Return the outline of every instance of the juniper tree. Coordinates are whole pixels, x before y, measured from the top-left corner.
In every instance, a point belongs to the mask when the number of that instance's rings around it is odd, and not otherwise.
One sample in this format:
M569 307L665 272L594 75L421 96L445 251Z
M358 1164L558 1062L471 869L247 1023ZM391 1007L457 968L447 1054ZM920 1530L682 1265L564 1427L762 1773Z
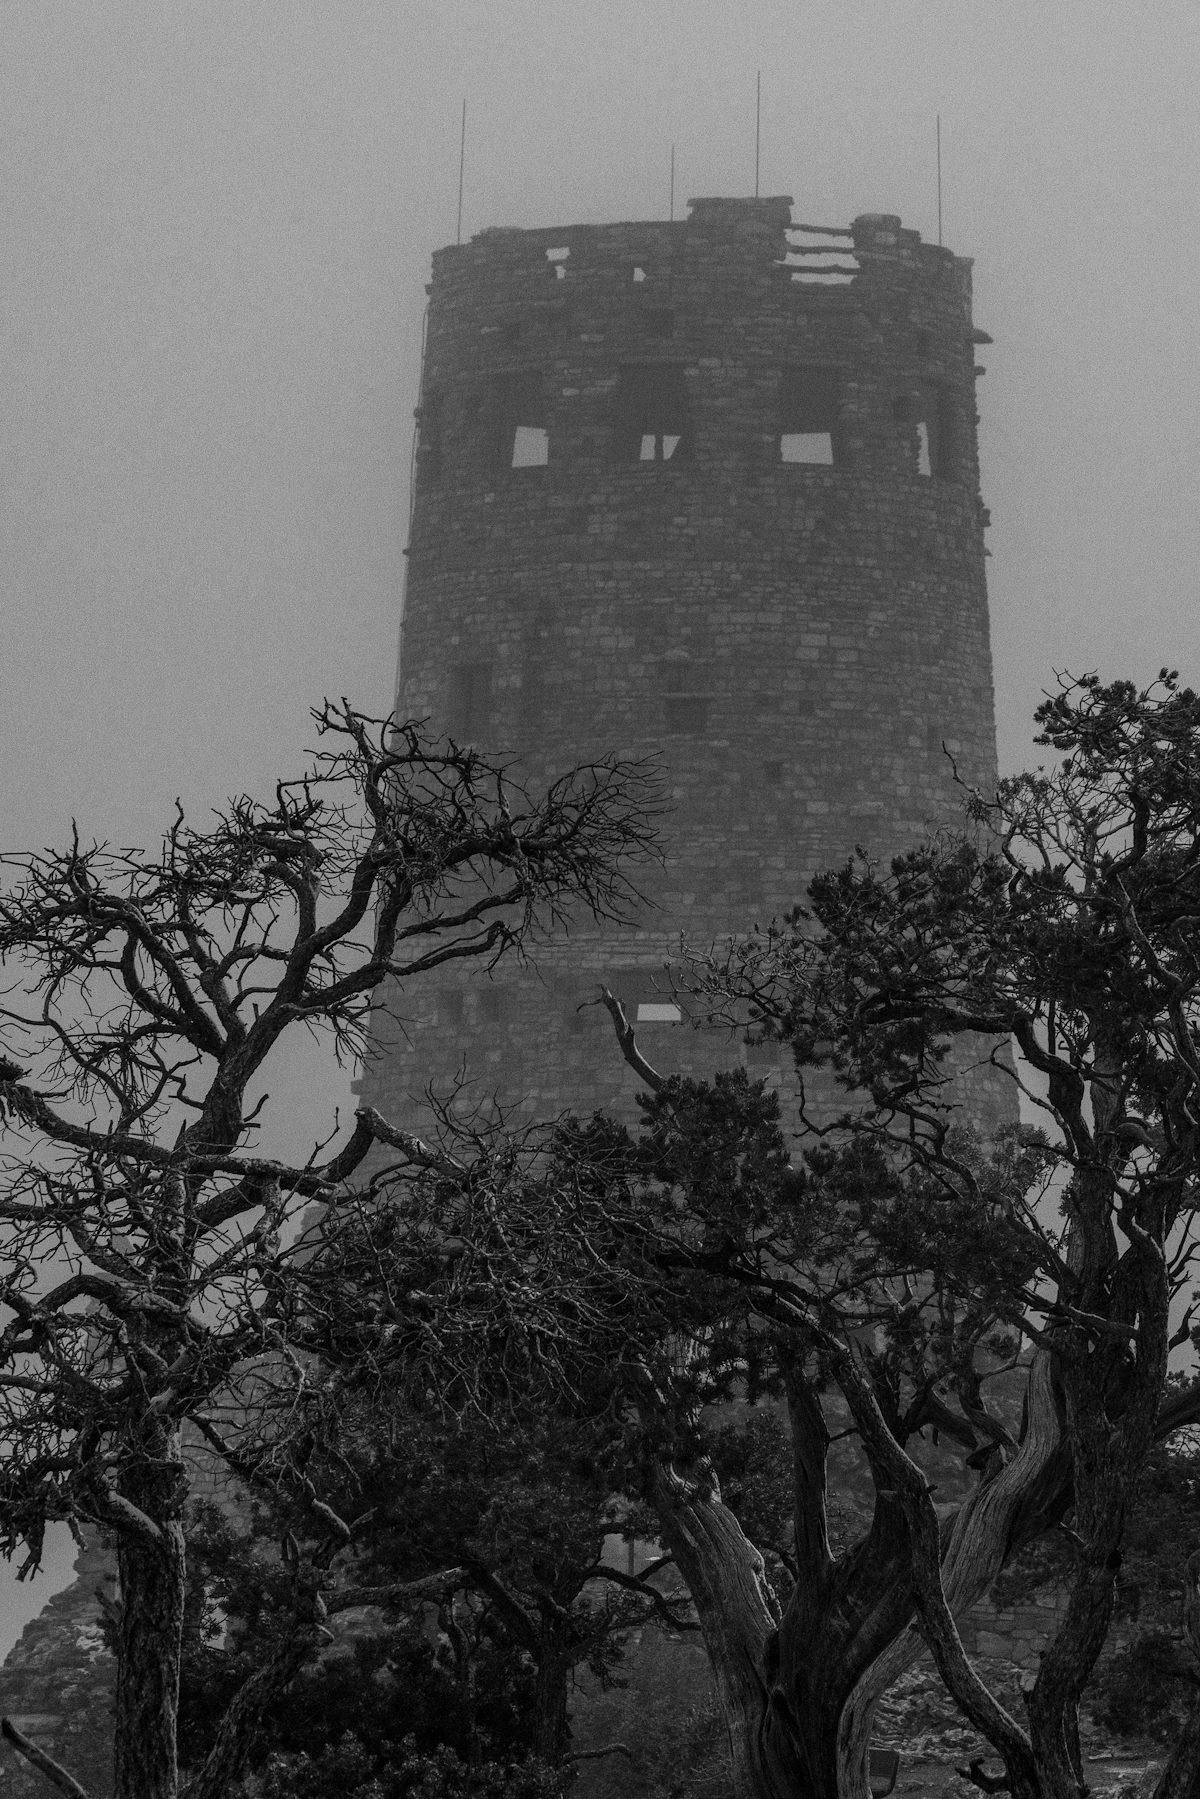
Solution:
M970 799L971 827L926 843L881 869L860 858L812 883L803 915L693 966L685 978L725 1018L790 1045L801 1073L821 1064L846 1090L845 1114L807 1122L819 1146L788 1188L767 1173L765 1096L664 1083L643 1059L616 1001L608 999L626 1055L650 1087L676 1241L663 1255L677 1282L703 1282L715 1317L740 1298L747 1340L769 1345L788 1405L795 1449L794 1583L781 1597L701 1460L690 1470L662 1456L654 1484L662 1527L699 1606L746 1799L822 1799L865 1791L865 1751L874 1699L920 1647L914 1617L957 1701L1006 1760L1010 1790L1026 1799L1079 1799L1083 1789L1077 1721L1079 1699L1108 1629L1130 1498L1156 1442L1198 1415L1198 1388L1169 1388L1168 1357L1189 1335L1170 1310L1191 1279L1200 1135L1200 700L1167 672L1151 688L1069 679L1039 710L1040 739L1060 760ZM1073 1545L1067 1604L1019 1720L987 1690L963 1653L953 1615L982 1595L1017 1546L1061 1524ZM875 1483L874 1517L865 1538L834 1554L825 1525L829 1387L851 1414ZM951 1048L1020 1084L1046 1125L1041 1141L973 1148L961 1128L962 1090ZM918 1445L935 1429L967 1448L978 1478L951 1517L939 1519ZM1007 1358L1025 1385L1020 1419L1007 1419L987 1401L987 1379ZM1195 1777L1195 1731L1164 1776L1163 1795L1182 1793Z

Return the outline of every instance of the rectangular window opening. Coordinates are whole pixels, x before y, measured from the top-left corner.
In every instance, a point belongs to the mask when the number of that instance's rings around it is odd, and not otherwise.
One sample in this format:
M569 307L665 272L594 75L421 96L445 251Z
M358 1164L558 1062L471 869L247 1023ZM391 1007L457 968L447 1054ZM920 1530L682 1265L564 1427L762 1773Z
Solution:
M667 1002L647 1001L637 1004L635 1023L639 1025L665 1024L672 1025L682 1023L682 1011L679 1005Z
M671 460L676 453L682 441L682 436L677 434L654 434L648 433L642 435L639 460L645 462L661 462Z
M804 463L834 466L833 436L831 432L793 432L780 434L780 460L785 463Z
M646 279L646 271L644 267L640 265L634 265L632 273L632 282L635 284L642 284Z
M649 463L685 460L688 453L691 422L689 400L683 369L677 365L641 364L622 371L614 397L614 453L619 461Z
M518 425L514 428L510 464L511 468L542 467L549 463L549 433L543 426Z
M492 465L498 474L513 469L541 468L547 466L550 452L547 408L541 375L533 371L522 371L502 378L494 391L489 415Z
M491 1024L502 1023L504 1016L504 995L501 989L486 986L481 993L479 1011L481 1022Z
M778 397L778 459L782 462L836 466L840 460L838 452L839 418L839 379L837 370L829 367L801 367L786 368L781 374Z
M932 383L924 383L916 397L916 405L908 401L908 416L917 415L914 421L918 443L917 471L921 477L953 481L957 474L955 450L954 418L950 396L942 387Z

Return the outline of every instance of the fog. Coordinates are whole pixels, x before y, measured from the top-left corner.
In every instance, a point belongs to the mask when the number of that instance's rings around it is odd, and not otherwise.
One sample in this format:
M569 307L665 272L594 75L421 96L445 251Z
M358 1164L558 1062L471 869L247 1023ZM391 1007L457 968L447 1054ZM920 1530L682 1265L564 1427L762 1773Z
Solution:
M431 249L455 237L461 102L467 100L463 235L487 227L666 216L671 145L678 197L753 191L756 71L762 69L761 192L793 194L799 218L841 225L859 211L889 211L936 238L935 118L941 117L945 242L975 260L976 321L994 337L980 391L984 497L992 512L990 579L1002 761L1012 769L1027 759L1031 709L1054 668L1149 677L1164 663L1200 680L1195 589L1200 513L1196 76L1200 18L1195 2L911 0L610 0L596 8L565 0L340 0L11 0L0 12L4 358L0 358L0 492L4 615L0 848L58 841L76 817L85 835L153 841L178 797L195 813L296 769L312 737L307 710L327 692L385 712L393 684L424 286ZM311 1142L347 1089L314 1064L279 1069L286 1138ZM10 1604L7 1637L46 1593L48 1576Z

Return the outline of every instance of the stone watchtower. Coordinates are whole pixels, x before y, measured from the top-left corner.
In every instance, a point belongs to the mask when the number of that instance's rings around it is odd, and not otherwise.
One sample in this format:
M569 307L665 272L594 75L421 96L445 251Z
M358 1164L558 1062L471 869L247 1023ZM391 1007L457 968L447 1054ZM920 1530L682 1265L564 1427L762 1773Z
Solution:
M788 910L813 874L862 845L885 856L958 810L946 745L968 781L994 779L995 750L974 391L975 368L969 263L879 214L832 231L792 223L789 199L693 201L687 221L486 232L433 258L398 710L519 760L531 781L544 781L594 754L657 755L673 808L665 823L668 856L632 929L578 927L538 950L536 970L502 964L493 981L450 973L401 995L360 1085L367 1099L395 1118L431 1084L448 1090L464 1059L479 1099L498 1093L546 1117L566 1107L626 1109L633 1086L599 1008L577 1009L607 981L632 1009L646 1050L662 1068L704 1072L754 1051L680 1025L662 970L684 934L701 946ZM82 1732L104 1743L107 1658L98 1658L93 1566L84 1559L78 1582L29 1627L3 1672L3 1708L78 1767ZM41 1778L9 1763L13 1792Z
M968 781L994 780L995 746L975 409L975 346L990 340L972 326L970 264L884 215L861 215L848 229L792 224L789 198L694 200L685 221L484 232L433 257L398 708L485 750L517 756L531 780L544 780L599 752L658 756L666 776L668 858L633 929L598 929L587 921L538 953L536 971L505 967L399 997L403 1025L364 1076L363 1094L389 1112L466 1067L478 1098L497 1092L546 1116L565 1106L624 1105L632 1086L601 1010L576 1010L607 980L639 1017L640 1039L659 1066L700 1071L756 1052L683 1029L661 973L683 934L702 945L788 910L813 874L861 845L887 856L959 810L947 748Z

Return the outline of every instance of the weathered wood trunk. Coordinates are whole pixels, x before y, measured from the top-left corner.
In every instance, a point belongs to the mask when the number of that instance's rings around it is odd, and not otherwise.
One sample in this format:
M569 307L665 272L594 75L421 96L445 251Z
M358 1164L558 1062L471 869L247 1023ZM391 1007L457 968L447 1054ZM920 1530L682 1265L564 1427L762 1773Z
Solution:
M1014 1457L972 1493L957 1513L943 1556L942 1575L947 1604L958 1617L984 1596L1012 1553L1058 1519L1070 1491L1069 1461L1066 1452L1061 1400L1049 1352L1036 1354L1030 1368L1022 1439ZM893 1683L928 1650L923 1638L912 1625L902 1629L860 1678L838 1722L839 1799L868 1799L867 1761L876 1704Z
M736 1799L839 1799L839 1726L846 1704L863 1669L904 1626L911 1606L902 1575L903 1541L883 1507L868 1552L842 1577L798 1585L781 1614L767 1583L762 1555L747 1539L713 1483L691 1485L662 1470L654 1493L664 1540L688 1586L700 1620L729 1737Z
M1183 1728L1161 1773L1152 1799L1200 1799L1200 1692L1195 1692ZM1193 1553L1187 1560L1184 1606L1184 1623L1192 1658L1193 1672L1200 1669L1200 1553Z

